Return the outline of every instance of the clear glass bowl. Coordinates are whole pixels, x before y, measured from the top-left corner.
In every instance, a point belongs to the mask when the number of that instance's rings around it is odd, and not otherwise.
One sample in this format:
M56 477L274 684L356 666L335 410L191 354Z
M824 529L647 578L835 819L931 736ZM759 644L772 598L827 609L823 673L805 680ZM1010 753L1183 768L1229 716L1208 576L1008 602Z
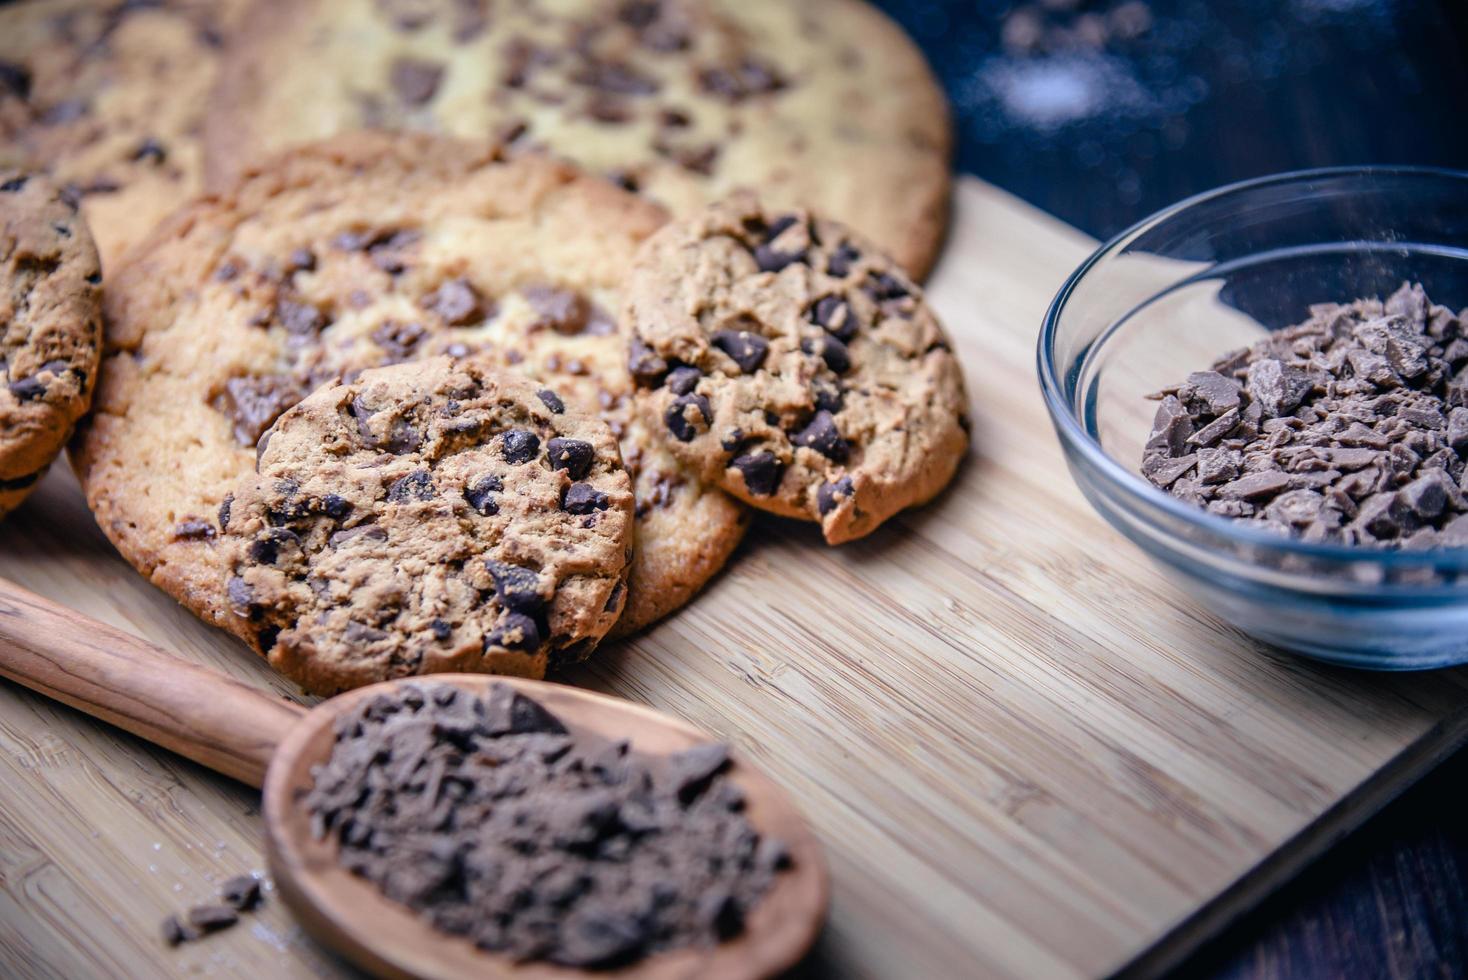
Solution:
M1387 670L1421 669L1468 662L1468 548L1405 552L1305 543L1209 514L1156 489L1138 473L1156 404L1144 397L1207 367L1220 355L1305 318L1310 304L1388 295L1405 281L1422 282L1429 297L1456 310L1468 305L1468 172L1386 167L1309 171L1262 178L1203 194L1157 214L1105 244L1067 280L1046 315L1039 341L1038 368L1043 394L1075 481L1096 510L1224 621L1265 642L1336 664Z

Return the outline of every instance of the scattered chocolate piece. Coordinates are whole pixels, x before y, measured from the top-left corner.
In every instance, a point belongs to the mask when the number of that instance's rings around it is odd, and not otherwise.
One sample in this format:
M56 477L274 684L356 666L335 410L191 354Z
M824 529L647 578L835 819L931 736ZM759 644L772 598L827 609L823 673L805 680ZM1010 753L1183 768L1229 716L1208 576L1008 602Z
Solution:
M742 932L748 916L791 860L784 844L758 834L743 813L743 796L727 774L730 754L723 745L702 745L667 758L643 756L624 743L570 732L550 711L501 683L483 699L443 684L417 684L362 702L338 727L335 747L303 801L320 836L337 842L342 864L441 930L517 959L591 969L630 965L653 953L727 940ZM538 629L531 617L511 612L491 640L517 642L516 631Z
M1374 299L1312 307L1308 320L1274 333L1247 349L1226 354L1208 370L1191 373L1182 384L1162 392L1140 471L1152 483L1213 513L1304 540L1391 548L1457 546L1457 520L1468 512L1463 451L1468 439L1468 320L1429 300L1420 285L1405 284L1384 302Z
M204 933L216 931L230 927L238 922L238 913L227 905L203 904L190 909L187 914L188 924Z
M227 880L220 888L220 895L229 906L238 911L251 911L259 905L262 898L261 881L253 875L240 875Z

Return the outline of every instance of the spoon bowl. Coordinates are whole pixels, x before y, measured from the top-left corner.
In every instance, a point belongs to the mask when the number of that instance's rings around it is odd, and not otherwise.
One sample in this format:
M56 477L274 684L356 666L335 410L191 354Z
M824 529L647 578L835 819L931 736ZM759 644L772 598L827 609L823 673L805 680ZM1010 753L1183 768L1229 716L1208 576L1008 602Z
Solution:
M591 975L619 980L755 980L792 967L814 943L826 914L829 890L827 870L818 841L779 788L735 752L728 775L746 797L746 816L755 830L785 843L793 862L749 914L742 934L717 945L658 952L617 970L586 971L537 962L524 962L476 948L470 940L442 932L340 865L335 842L315 839L301 797L313 784L313 768L327 760L334 746L337 720L366 699L412 682L452 683L479 697L501 682L542 704L576 735L630 740L634 752L665 756L712 740L676 718L626 701L553 683L480 675L449 674L401 679L359 689L306 709L170 655L145 642L0 580L0 675L265 791L262 808L268 862L279 894L311 936L376 976L431 978L494 977L530 980L584 980Z
M441 933L406 907L386 900L373 884L340 865L335 841L313 837L310 816L298 801L313 784L312 768L327 761L334 745L337 719L372 698L413 682L450 683L483 698L495 683L507 684L546 707L576 735L631 740L633 752L665 756L710 741L708 736L679 720L627 701L551 683L485 675L449 674L387 682L349 692L318 705L289 731L275 751L265 778L263 807L269 866L278 891L303 927L317 939L368 972L385 977L444 978L498 976L538 980L585 980L587 971L534 962L523 963L476 947L470 939ZM827 904L827 876L820 846L803 819L773 782L743 761L736 752L727 775L746 796L746 815L757 831L785 842L793 861L749 915L743 933L726 942L653 954L621 969L595 971L596 975L621 980L670 980L697 977L701 980L732 980L775 975L794 965L816 940Z

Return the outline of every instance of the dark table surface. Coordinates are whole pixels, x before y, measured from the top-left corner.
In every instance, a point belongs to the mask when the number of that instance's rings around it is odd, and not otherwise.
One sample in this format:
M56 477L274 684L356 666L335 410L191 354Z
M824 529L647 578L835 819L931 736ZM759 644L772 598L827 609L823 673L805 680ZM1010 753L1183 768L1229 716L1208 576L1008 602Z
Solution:
M958 132L957 166L1011 191L1097 237L1105 238L1177 199L1223 184L1268 173L1320 166L1392 163L1468 168L1468 0L1159 0L1108 18L1118 0L1040 0L1012 3L1001 0L878 0L921 44L949 93ZM1394 803L1290 885L1194 956L1178 975L1229 977L1452 977L1468 975L1468 758L1466 749Z

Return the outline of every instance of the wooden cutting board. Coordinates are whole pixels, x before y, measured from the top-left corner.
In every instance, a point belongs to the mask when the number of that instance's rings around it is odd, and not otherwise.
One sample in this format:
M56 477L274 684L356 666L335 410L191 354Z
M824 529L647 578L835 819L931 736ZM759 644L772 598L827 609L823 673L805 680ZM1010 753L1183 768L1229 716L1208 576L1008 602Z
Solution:
M762 519L726 572L692 606L643 637L605 650L568 680L666 709L737 743L789 789L827 844L835 883L831 921L812 963L814 974L872 977L1061 977L1159 971L1370 814L1468 735L1468 672L1394 676L1341 672L1271 655L1202 611L1088 509L1068 477L1035 388L1033 340L1048 300L1095 243L998 191L970 178L957 191L955 229L930 294L956 338L975 401L976 445L956 484L937 502L852 545L828 550L810 525ZM261 866L257 794L3 682L0 686L0 975L28 977L235 975L262 977L338 976L345 969L305 938L277 901L230 932L170 952L157 937L161 918L211 896L214 882ZM58 468L28 505L0 527L0 574L84 612L288 698L296 695L237 642L204 626L129 570L93 525L70 474Z

